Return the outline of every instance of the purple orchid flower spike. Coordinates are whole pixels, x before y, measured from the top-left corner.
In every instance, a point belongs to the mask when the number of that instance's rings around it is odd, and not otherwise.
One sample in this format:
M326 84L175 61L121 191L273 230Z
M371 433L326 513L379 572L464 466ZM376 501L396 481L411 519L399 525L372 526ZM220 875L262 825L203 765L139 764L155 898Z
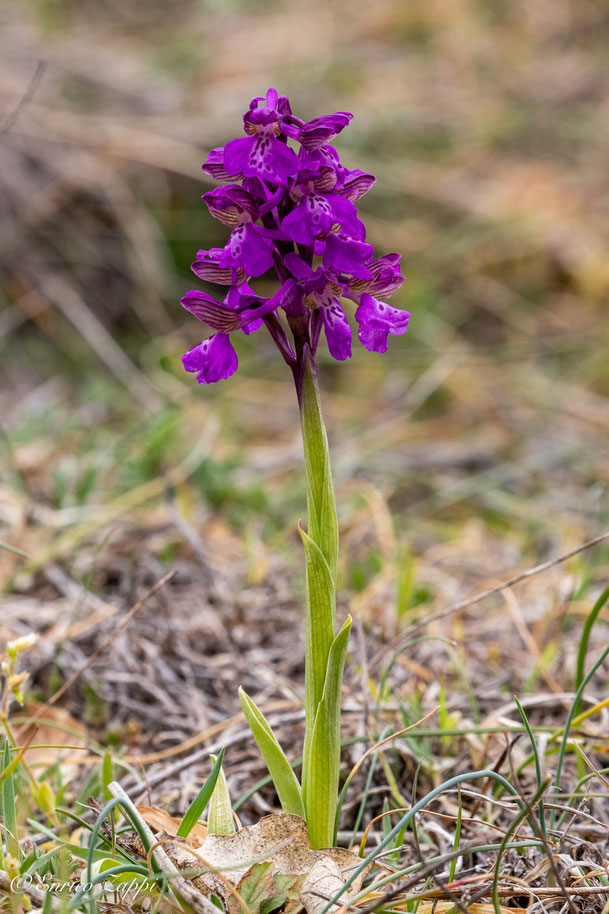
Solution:
M226 185L203 195L211 215L231 230L225 247L199 251L191 269L201 280L228 288L222 301L205 291L188 291L181 304L214 332L183 355L184 368L205 385L230 377L238 368L238 357L233 345L235 333L252 333L264 325L292 372L300 411L307 494L307 531L300 527L306 558L305 732L300 784L264 717L246 693L240 690L241 707L263 754L284 811L305 819L309 841L313 849L328 848L334 840L340 769L340 693L351 622L350 616L336 633L336 590L339 532L327 434L323 420L315 359L323 336L332 358L342 362L351 356L353 333L341 299L354 303L359 340L366 349L381 353L387 350L389 337L406 333L410 314L386 303L403 281L397 253L375 257L355 204L373 185L375 176L342 166L337 150L329 143L347 127L353 115L342 111L304 121L293 114L288 99L270 88L265 97L254 97L244 117L245 135L211 151L203 169ZM261 297L249 284L274 267L279 289L272 297Z
M341 361L351 356L352 332L342 300L351 300L360 343L370 351L386 352L389 337L407 332L409 313L386 303L403 281L398 254L385 254L376 258L355 204L374 185L375 177L361 170L345 168L332 142L349 124L353 115L344 111L304 121L293 114L287 97L270 88L265 96L254 97L242 120L246 135L210 151L203 169L224 185L202 195L211 215L231 230L224 247L199 251L191 269L199 279L228 288L222 302L204 292L191 291L182 298L182 305L216 332L185 354L184 364L203 384L229 377L237 369L237 356L229 336L236 331L251 333L264 324L296 377L300 375L305 351L313 358L324 335L331 357ZM258 297L248 283L275 268L280 290L271 298Z

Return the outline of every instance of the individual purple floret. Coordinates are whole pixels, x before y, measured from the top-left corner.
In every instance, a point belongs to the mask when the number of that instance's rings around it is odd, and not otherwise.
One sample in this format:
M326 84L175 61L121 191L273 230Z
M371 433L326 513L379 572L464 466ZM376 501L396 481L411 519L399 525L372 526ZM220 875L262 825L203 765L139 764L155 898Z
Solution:
M270 88L265 97L254 97L243 119L245 135L211 151L202 169L225 185L202 195L212 215L232 230L224 247L199 251L191 269L201 280L228 288L222 302L208 292L190 291L180 300L184 307L215 332L184 355L182 364L204 384L230 377L237 370L237 357L229 336L236 331L251 333L264 324L297 378L305 350L314 357L323 334L333 358L341 361L351 356L352 331L341 299L353 302L359 340L369 351L386 352L389 336L406 333L410 313L387 304L387 300L402 284L398 253L392 253L373 259L374 247L366 242L366 231L355 204L376 182L372 174L344 167L331 141L347 127L353 115L342 111L304 121L293 114L288 99ZM274 270L279 289L271 298L257 295L248 282Z
M245 176L257 177L273 183L285 183L297 168L297 155L281 138L280 115L278 109L278 95L275 89L269 89L266 98L266 104L259 107L259 103L262 99L254 99L244 117L245 130L249 137L232 140L224 148L223 163L227 174L241 173Z

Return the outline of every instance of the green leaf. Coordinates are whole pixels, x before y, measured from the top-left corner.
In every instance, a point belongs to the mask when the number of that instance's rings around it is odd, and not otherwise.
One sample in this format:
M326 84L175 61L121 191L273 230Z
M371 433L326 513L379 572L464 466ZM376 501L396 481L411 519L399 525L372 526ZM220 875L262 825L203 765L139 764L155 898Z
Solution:
M351 627L350 615L334 639L329 652L323 695L318 707L311 742L309 764L306 771L307 783L303 779L307 825L311 848L316 849L332 846L334 835L334 818L337 799L340 762L340 706L342 677Z
M305 814L299 782L270 726L259 709L245 691L240 686L239 696L243 712L270 773L284 813L299 815L304 818Z
M274 894L273 870L274 864L270 861L254 864L244 875L239 882L237 889L247 907L252 914L258 914L261 904ZM228 898L228 914L246 914L243 907L238 898L232 895Z
M297 876L274 873L274 865L272 861L266 861L253 865L238 883L237 890L251 914L268 914L282 907L284 914L299 914L303 907L300 897L300 891L306 878L306 874ZM244 907L236 896L230 896L227 903L228 914L244 914Z
M208 834L229 835L235 833L235 827L229 791L225 776L221 766L219 772L211 797L208 819ZM216 757L211 755L212 762L216 763Z
M307 601L306 624L305 669L305 709L306 725L303 758L303 800L307 809L306 786L313 729L318 707L323 695L329 652L334 639L335 617L335 595L334 582L328 565L318 545L301 527L300 534L304 545L306 568L306 591Z
M180 837L187 837L201 817L203 812L210 801L222 768L222 762L224 755L225 747L222 747L218 756L213 765L212 771L199 792L190 805L183 818L177 830L176 834Z
M300 892L306 878L306 874L298 876L294 876L279 874L275 874L274 879L274 886L275 894L270 898L262 903L260 907L260 914L269 914L279 908L283 908L283 914L298 914L304 907L300 899Z

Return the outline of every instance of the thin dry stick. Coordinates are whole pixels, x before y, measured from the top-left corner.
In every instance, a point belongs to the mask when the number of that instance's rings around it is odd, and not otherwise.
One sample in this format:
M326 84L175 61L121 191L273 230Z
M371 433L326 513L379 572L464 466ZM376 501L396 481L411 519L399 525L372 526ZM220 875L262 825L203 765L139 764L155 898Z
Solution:
M384 745L426 722L439 711L440 706L437 706L421 718L415 722L404 728L390 734L386 737L370 746L362 755L353 767L346 780L351 780L355 775L361 766L365 759Z
M102 652L113 643L115 638L149 600L156 593L175 576L176 571L172 570L157 581L117 624L112 631L101 643L83 665L72 674L63 684L28 720L29 725L34 723L45 714L48 709L57 702L74 683L95 661ZM25 750L29 747L35 736L34 728L24 748Z
M22 97L4 119L0 125L0 134L7 134L16 123L21 113L31 102L41 81L43 75L47 65L46 61L39 60L26 90Z
M473 595L446 608L428 616L418 624L412 626L382 648L369 663L372 668L382 662L386 657L399 651L412 637L414 633L424 628L430 623L444 618L470 606L492 595L514 586L524 580L541 573L602 542L609 539L609 530L563 554L525 571L506 581Z
M148 764L181 754L218 735L231 727L243 722L243 714L240 712L195 734L184 741L165 750L139 755L128 755L123 759L130 764ZM264 713L279 710L289 710L294 708L298 709L296 720L303 716L299 705L294 701L287 699L277 699L266 704L263 709ZM293 715L288 715L287 722L292 722Z
M199 761L208 758L210 754L217 753L223 746L227 748L232 745L239 745L252 736L250 730L240 730L230 737L224 737L221 742L207 746L176 762L164 769L149 776L145 784L134 784L130 789L133 796L140 796L148 788L164 782L175 775ZM300 710L297 714L283 716L280 723L285 724L298 722L304 719L304 710ZM277 725L276 721L270 719L269 723L272 727ZM241 720L242 715L238 715Z

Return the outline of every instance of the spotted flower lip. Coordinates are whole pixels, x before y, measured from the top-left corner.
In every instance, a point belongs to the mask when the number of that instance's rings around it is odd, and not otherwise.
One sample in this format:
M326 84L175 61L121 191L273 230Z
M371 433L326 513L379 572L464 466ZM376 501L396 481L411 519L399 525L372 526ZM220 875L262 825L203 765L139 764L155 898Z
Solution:
M181 359L186 372L195 372L199 383L209 384L231 377L237 369L238 363L237 355L231 343L227 333L218 332L190 349Z
M278 97L276 90L268 89L265 106L257 107L258 99L254 99L250 108L244 117L244 124L248 136L230 141L223 149L223 164L225 171L229 174L241 173L245 176L254 177L277 184L285 184L288 178L295 171L297 160L296 153L278 138L280 133L279 116L277 111Z
M393 307L374 298L369 293L363 293L355 315L358 325L358 337L363 346L370 351L381 353L386 352L388 345L388 336L406 333L411 313Z
M315 239L327 234L335 224L352 237L362 240L365 236L365 225L358 219L356 207L343 197L333 192L322 193L315 189L314 181L306 180L299 186L300 198L295 207L282 219L280 227L288 239L301 244L311 244ZM305 179L309 176L305 174Z
M231 234L220 260L220 266L242 269L245 274L251 276L260 276L273 266L273 243L265 234L262 228L251 223L238 224Z
M337 234L333 233L328 236L323 257L324 264L338 272L350 274L359 279L367 279L373 276L366 264L372 258L373 246L347 236L343 234Z
M353 332L342 300L353 301L359 341L369 351L385 353L390 336L405 334L411 315L386 303L404 281L397 252L375 257L356 205L375 183L375 177L362 170L345 168L332 142L349 124L353 115L343 111L304 120L293 114L287 97L270 88L266 95L253 98L243 117L244 135L210 151L202 169L223 185L202 195L211 215L231 231L224 247L198 251L192 270L199 279L226 288L224 298L193 289L182 297L182 305L214 332L187 352L183 360L185 369L196 374L198 382L208 384L231 376L239 365L230 334L252 333L264 325L297 378L304 352L315 356L323 337L332 358L342 361L351 356ZM260 296L248 283L274 270L278 280L278 291L269 297Z

